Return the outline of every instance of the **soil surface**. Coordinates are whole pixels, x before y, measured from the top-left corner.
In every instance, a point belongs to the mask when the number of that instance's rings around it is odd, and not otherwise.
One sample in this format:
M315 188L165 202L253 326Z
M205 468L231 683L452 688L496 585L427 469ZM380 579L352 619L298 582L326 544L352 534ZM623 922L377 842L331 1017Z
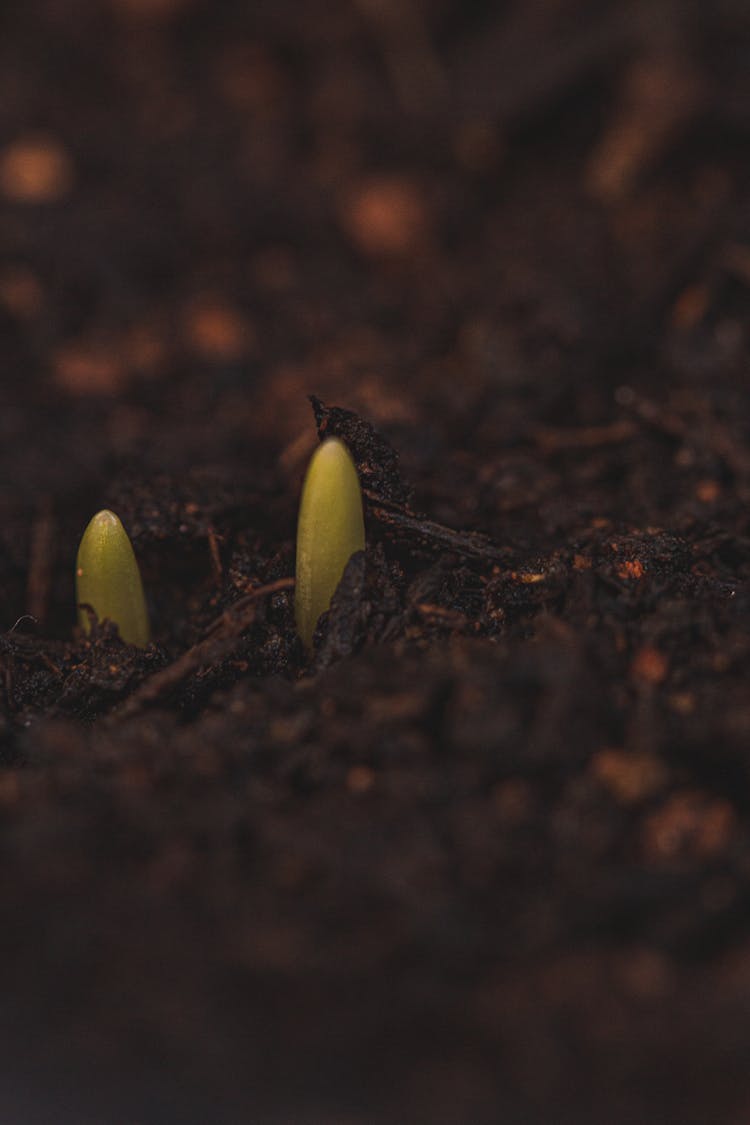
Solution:
M463 2L456 0L30 0L0 13L0 1119L9 1125L496 1125L742 1124L750 1118L750 405L750 7L742 0ZM367 553L353 557L308 658L293 630L294 532L301 477L320 434L341 434L356 457L366 499ZM141 563L154 629L150 648L130 650L106 623L86 639L75 631L73 568L78 540L92 513L106 505L122 517Z

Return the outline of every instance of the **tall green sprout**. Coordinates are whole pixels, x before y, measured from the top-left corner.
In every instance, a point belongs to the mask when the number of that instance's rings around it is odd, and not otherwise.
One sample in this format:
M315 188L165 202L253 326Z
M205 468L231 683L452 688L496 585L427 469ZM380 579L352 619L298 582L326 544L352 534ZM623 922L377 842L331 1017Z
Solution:
M320 445L312 457L303 486L298 523L296 567L295 615L298 632L306 648L311 649L316 625L321 615L329 609L333 595L351 556L365 547L365 537L362 498L356 467L344 443L332 437Z

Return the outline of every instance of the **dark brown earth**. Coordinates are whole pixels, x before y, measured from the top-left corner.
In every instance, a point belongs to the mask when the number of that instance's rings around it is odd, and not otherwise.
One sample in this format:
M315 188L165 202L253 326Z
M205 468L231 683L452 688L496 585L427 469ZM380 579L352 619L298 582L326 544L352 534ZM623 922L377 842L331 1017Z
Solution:
M108 0L27 0L0 13L0 1053L0 1121L9 1125L283 1125L708 1125L742 1125L750 1119L750 405L750 7L742 0L463 2L456 0ZM308 662L292 630L294 529L301 474L317 439L315 424L350 441L367 493L368 549L352 561ZM89 642L74 636L73 559L85 522L100 507L114 507L131 533L149 595L155 644L138 654L104 625Z

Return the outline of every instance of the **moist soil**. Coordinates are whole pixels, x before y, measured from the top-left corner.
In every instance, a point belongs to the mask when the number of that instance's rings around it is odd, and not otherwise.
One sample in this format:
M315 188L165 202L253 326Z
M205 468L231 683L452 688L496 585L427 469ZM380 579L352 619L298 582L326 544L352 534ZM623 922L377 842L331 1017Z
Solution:
M31 0L0 15L0 971L1 1119L11 1125L241 1122L306 1125L438 1125L660 1123L739 1125L750 1115L750 632L750 319L750 15L744 2L371 3ZM293 624L294 532L301 477L319 436L348 441L366 494L367 551L352 558L310 655L302 651ZM121 515L141 564L154 630L149 649L128 649L108 623L76 631L73 570L79 535L102 506Z

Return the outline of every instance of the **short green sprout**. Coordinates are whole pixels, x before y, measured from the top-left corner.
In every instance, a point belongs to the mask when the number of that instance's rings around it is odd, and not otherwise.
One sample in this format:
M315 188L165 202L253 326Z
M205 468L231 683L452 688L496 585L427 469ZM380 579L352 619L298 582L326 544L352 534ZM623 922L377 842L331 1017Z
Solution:
M119 519L112 511L102 510L92 518L85 531L78 550L76 569L76 592L80 626L88 633L91 627L90 613L83 606L91 606L99 620L108 619L117 626L121 637L126 643L139 647L148 645L150 636L149 621L140 573L130 540Z
M350 557L365 547L365 536L362 497L357 471L348 449L342 441L332 437L319 446L311 459L303 486L298 523L296 566L295 614L298 632L305 646L311 648L316 625L321 615L329 609L331 600Z

